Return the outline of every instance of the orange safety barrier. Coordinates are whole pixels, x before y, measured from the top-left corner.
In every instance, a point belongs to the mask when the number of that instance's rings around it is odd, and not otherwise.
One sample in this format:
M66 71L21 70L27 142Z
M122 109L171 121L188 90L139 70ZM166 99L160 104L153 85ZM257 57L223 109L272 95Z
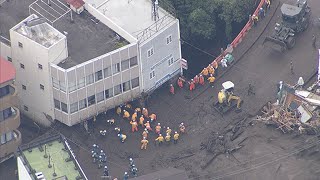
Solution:
M252 25L252 21L250 18L249 20L242 30L241 31L237 36L232 42L231 44L232 48L238 47L237 46L242 40L250 29L251 29ZM265 1L266 0L261 0L258 6L253 14L257 16L258 16L259 9L262 7ZM217 61L219 63L222 59L223 57L221 53L218 57L216 57L215 61ZM225 50L224 53L225 55L227 52L227 50Z

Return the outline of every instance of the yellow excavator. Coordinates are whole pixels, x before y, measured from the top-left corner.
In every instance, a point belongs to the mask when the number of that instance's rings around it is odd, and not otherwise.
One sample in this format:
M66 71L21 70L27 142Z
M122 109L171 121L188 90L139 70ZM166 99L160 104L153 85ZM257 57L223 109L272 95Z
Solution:
M226 113L235 107L237 108L236 111L236 112L240 112L241 110L240 106L241 108L242 101L240 97L233 94L234 87L234 83L230 81L227 81L223 83L222 84L223 89L218 93L218 102L215 104L215 108L220 112L218 113L224 114Z

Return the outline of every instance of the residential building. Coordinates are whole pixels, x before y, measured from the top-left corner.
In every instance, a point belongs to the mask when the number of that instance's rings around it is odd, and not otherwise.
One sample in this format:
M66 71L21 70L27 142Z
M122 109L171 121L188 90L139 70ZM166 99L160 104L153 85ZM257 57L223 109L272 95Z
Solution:
M17 109L18 102L17 89L13 83L15 78L15 70L13 65L9 61L5 60L0 57L0 163L8 159L13 156L18 147L21 143L21 133L17 129L20 124L20 115L18 107Z
M31 143L20 146L17 152L17 158L18 180L32 180L39 179L37 180L54 179L81 179L86 180L88 179L85 174L83 170L77 160L66 138L60 135L50 135L50 136L37 139Z
M174 76L181 73L180 61L181 57L179 22L174 16L158 6L157 2L149 0L130 1L126 0L84 0L84 11L73 13L65 1L50 0L51 6L43 1L26 0L22 3L4 2L2 6L4 11L0 13L0 23L4 24L6 28L0 27L4 39L1 44L3 56L11 60L17 69L16 85L21 92L20 96L22 112L39 123L46 126L57 120L69 126L75 125L109 109L139 97L142 92L150 93ZM22 10L18 14L13 12L17 9ZM20 20L22 14L26 17ZM5 18L3 14L11 19Z

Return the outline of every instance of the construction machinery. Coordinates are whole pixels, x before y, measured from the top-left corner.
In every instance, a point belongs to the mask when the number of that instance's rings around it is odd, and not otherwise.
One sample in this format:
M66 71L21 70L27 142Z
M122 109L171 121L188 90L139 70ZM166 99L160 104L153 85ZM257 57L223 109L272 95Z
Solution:
M271 47L275 47L274 44L278 46L277 50L279 50L282 52L288 49L289 49L293 48L296 42L296 34L301 32L307 29L308 28L311 11L311 10L307 3L307 0L298 0L296 4L294 5L286 4L284 3L281 7L282 18L282 22L280 23L276 23L273 34L267 37L266 38L263 43L270 42L272 43Z
M218 93L218 102L216 102L214 106L217 111L222 114L224 114L236 107L236 112L240 112L241 111L241 107L240 109L242 102L243 102L239 96L234 95L233 91L234 89L234 83L230 81L227 81L223 83L222 84L223 89Z

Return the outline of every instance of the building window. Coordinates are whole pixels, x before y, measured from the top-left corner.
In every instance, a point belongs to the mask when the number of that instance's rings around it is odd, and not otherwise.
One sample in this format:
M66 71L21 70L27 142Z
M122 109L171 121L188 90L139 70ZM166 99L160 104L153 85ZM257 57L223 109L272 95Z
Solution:
M105 95L104 97L104 92L103 91L101 92L96 94L97 103L101 102L102 100L103 102Z
M10 92L10 88L9 87L11 86L8 85L4 87L1 87L0 90L0 98L1 98L9 94Z
M113 67L112 72L113 70L113 74L115 74L119 72L120 72L120 63L116 63L118 64L113 64L112 67Z
M121 93L123 92L121 92L122 88L120 83L119 85L114 86L114 94L115 96Z
M25 69L25 68L24 64L20 63L20 68Z
M38 68L42 70L43 69L42 65L38 63Z
M61 110L66 113L68 113L68 109L67 104L66 104L62 102L61 103Z
M105 98L107 99L113 97L113 89L111 88L106 90L105 91Z
M66 92L66 87L65 82L60 81L60 89L61 91Z
M7 55L7 60L10 62L12 62L12 58L8 56Z
M88 99L88 106L90 106L94 104L95 104L95 95L91 95L93 96L89 96Z
M103 79L103 74L101 69L99 72L98 70L95 74L95 81L99 81L99 80Z
M137 56L130 58L130 67L136 66L138 64L137 57Z
M127 69L129 69L129 59L122 61L121 64L121 70L123 71Z
M85 77L81 77L83 78L79 78L78 81L78 89L79 89L85 86Z
M147 53L148 58L152 56L154 53L153 47L149 49Z
M139 86L139 77L135 78L131 80L132 89Z
M23 48L23 44L20 42L18 42L18 46L21 48Z
M23 107L25 111L28 111L28 107L26 106Z
M91 74L87 76L86 79L86 85L92 84L94 81L94 76L95 75Z
M154 78L155 76L155 72L154 69L151 73L150 71L150 79Z
M82 99L84 100L80 100L79 103L79 110L83 109L87 107L87 103L86 99Z
M170 44L172 41L172 35L169 35L166 39L167 44Z
M171 66L174 62L174 58L172 56L168 61L168 65Z
M52 79L53 87L59 89L60 89L59 82L57 79L53 78Z
M61 109L60 106L60 101L56 99L54 99L54 104L55 108L60 110Z
M24 85L22 85L22 89L25 90L26 90L26 86Z
M104 78L110 77L112 74L111 70L111 66L108 67L103 70L104 72Z
M6 119L10 117L14 114L14 109L10 107L8 108L7 108L3 110L2 109L1 116L0 117L4 119Z
M75 91L77 87L76 86L76 82L68 82L69 93L70 92L71 92Z
M70 106L70 113L73 113L78 111L78 102L74 102L76 103L72 103Z
M128 82L124 82L122 85L122 91L125 92L129 90L130 90L130 81L126 81Z
M43 90L44 90L44 85L40 84L40 89Z

